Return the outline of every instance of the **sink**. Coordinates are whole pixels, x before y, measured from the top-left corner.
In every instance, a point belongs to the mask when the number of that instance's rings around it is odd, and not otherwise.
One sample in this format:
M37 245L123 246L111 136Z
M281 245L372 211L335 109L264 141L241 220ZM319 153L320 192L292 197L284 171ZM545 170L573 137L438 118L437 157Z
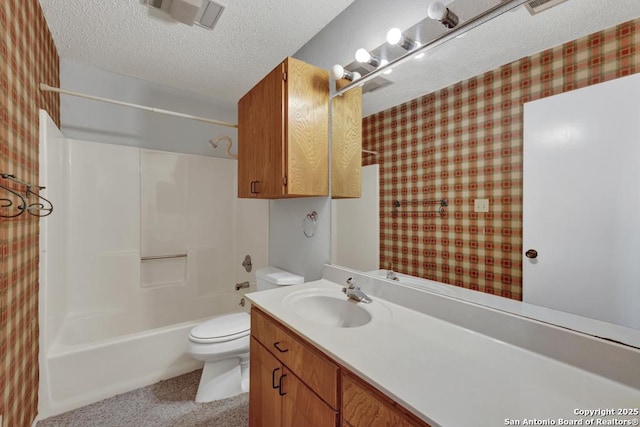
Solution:
M314 288L294 292L283 299L283 305L292 310L299 317L320 325L342 328L352 328L364 326L370 322L373 317L371 312L366 308L364 304L355 302L348 299L338 288L334 289ZM375 300L373 304L367 304L367 306L375 304Z

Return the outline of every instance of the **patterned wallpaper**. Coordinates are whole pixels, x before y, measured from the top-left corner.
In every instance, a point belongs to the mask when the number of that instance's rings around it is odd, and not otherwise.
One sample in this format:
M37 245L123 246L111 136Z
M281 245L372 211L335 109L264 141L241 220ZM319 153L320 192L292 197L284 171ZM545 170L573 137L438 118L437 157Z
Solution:
M522 227L523 103L635 73L640 72L640 18L516 61L491 71L363 119L363 144L365 149L378 151L378 156L364 156L364 165L374 162L380 163L381 196L380 266L404 273L519 300L522 296ZM439 205L422 205L425 200L448 198L449 205L443 218L437 212ZM490 213L474 213L475 198L490 199ZM395 213L393 204L396 200L402 203Z
M27 182L38 182L39 108L46 109L54 120L59 124L59 98L52 94L42 94L36 86L41 82L59 87L59 68L57 52L37 0L1 0L0 5L0 32L2 40L0 46L0 172L13 174ZM38 218L24 213L15 219L0 218L0 248L2 256L0 260L0 412L3 416L4 427L30 426L37 413L38 375L38 231Z

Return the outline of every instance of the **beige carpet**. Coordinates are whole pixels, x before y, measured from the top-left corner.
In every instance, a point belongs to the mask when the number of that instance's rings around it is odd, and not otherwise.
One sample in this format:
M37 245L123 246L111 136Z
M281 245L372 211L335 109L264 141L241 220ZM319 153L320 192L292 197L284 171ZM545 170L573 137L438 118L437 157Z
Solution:
M198 403L194 402L198 384L202 370L193 372L126 393L62 414L38 422L36 427L206 427L248 427L248 392L228 399L209 403Z

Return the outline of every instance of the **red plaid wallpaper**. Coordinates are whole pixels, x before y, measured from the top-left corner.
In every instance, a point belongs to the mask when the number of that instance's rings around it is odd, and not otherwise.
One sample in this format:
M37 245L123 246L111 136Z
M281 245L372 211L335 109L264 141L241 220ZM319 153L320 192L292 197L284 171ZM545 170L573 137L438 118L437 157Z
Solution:
M0 46L0 172L15 174L18 178L28 182L38 183L39 108L46 109L54 120L59 124L59 98L52 94L42 94L37 87L40 82L59 87L59 66L57 52L37 0L1 0L0 5L0 32L2 40ZM15 219L0 218L0 380L0 412L3 416L4 427L31 426L37 412L38 380L38 251L38 218L24 213Z
M523 103L635 73L640 72L640 18L519 60L478 76L363 119L363 148L379 152L377 156L364 156L364 165L375 162L380 164L381 243L380 266L387 269L391 264L396 271L519 300L522 296L522 185ZM438 205L421 206L424 200L448 198L445 216L421 211L439 209ZM475 198L490 199L490 213L474 213ZM401 213L394 213L394 201L409 204L396 209Z

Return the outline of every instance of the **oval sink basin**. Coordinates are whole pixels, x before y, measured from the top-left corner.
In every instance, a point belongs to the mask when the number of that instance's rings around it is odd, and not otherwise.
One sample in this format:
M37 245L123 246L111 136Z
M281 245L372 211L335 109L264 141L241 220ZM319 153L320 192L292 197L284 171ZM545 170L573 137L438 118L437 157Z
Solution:
M347 299L347 297L338 290L316 288L307 290L298 291L289 295L283 300L283 304L294 311L297 316L321 325L343 328L348 328L359 327L368 324L372 319L371 313L365 308L365 304L355 302Z

